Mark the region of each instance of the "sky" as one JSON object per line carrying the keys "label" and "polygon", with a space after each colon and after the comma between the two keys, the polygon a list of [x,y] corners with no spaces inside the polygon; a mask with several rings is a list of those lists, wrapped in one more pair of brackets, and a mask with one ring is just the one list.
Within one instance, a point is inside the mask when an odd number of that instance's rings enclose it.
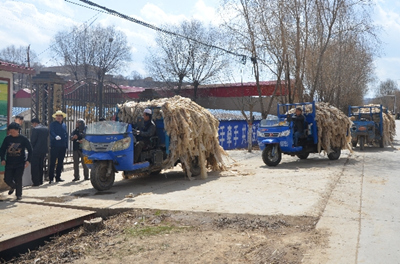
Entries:
{"label": "sky", "polygon": [[[17,47],[31,45],[31,49],[39,55],[38,60],[47,67],[56,65],[49,48],[53,43],[53,36],[60,31],[68,31],[73,25],[82,26],[85,22],[97,20],[93,23],[98,23],[104,26],[113,25],[126,34],[132,53],[132,61],[126,71],[120,74],[128,76],[133,69],[146,77],[144,62],[148,47],[154,45],[155,31],[128,21],[79,6],[63,0],[0,0],[0,50],[13,44]],[[98,4],[154,25],[160,26],[165,23],[177,23],[186,19],[194,18],[204,22],[217,25],[221,22],[218,14],[219,0],[193,0],[189,1],[175,0],[112,0],[91,0]],[[381,80],[391,79],[400,84],[400,1],[394,0],[374,0],[376,4],[373,15],[374,23],[382,29],[379,34],[382,44],[380,48],[380,56],[375,59],[376,75],[377,82],[371,86],[377,86]],[[68,0],[72,2],[82,4],[79,0]],[[240,67],[252,67],[249,63]],[[251,76],[241,76],[250,80]],[[372,95],[373,87],[371,87],[369,95]]]}

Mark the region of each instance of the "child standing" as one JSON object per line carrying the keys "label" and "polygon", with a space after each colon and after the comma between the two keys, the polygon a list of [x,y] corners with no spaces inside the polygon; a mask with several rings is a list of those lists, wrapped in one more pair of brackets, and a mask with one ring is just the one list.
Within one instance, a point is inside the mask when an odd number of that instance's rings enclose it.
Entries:
{"label": "child standing", "polygon": [[[11,188],[8,193],[10,196],[16,188],[16,191],[17,200],[20,200],[22,195],[22,179],[23,173],[25,168],[29,165],[31,157],[32,149],[31,145],[28,139],[24,136],[19,134],[20,126],[14,122],[9,124],[7,129],[9,134],[4,140],[1,146],[0,151],[1,164],[5,167],[4,180],[7,185]],[[28,150],[28,157],[26,160],[25,153],[25,149]]]}

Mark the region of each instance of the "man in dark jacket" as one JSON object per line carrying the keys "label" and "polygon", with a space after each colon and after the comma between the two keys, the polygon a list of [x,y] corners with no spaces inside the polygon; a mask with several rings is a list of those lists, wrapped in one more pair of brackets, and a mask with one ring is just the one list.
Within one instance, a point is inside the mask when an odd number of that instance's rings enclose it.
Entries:
{"label": "man in dark jacket", "polygon": [[61,179],[61,172],[63,167],[63,163],[65,155],[68,145],[68,136],[66,126],[62,119],[67,115],[60,110],[58,110],[53,116],[56,120],[50,124],[50,144],[51,148],[50,153],[49,176],[49,184],[53,183],[54,177],[54,172],[56,161],[58,161],[57,165],[55,178],[56,182],[62,182],[65,180]]}
{"label": "man in dark jacket", "polygon": [[48,141],[49,131],[47,127],[40,124],[39,118],[35,118],[31,120],[32,127],[31,136],[31,143],[33,151],[31,166],[31,175],[33,186],[38,186],[43,184],[43,168],[45,158],[48,151]]}
{"label": "man in dark jacket", "polygon": [[80,180],[79,169],[79,163],[83,163],[82,164],[84,171],[84,179],[87,180],[89,179],[89,173],[88,169],[86,165],[83,161],[83,157],[81,144],[85,134],[85,122],[83,119],[79,119],[76,123],[76,127],[72,133],[71,134],[71,139],[73,142],[73,151],[74,173],[74,177],[73,181],[77,181]]}
{"label": "man in dark jacket", "polygon": [[[20,126],[14,122],[8,125],[8,130],[9,134],[4,140],[1,146],[0,151],[1,164],[5,166],[4,179],[5,183],[10,187],[8,194],[11,195],[14,191],[16,189],[17,200],[20,200],[22,195],[22,180],[24,169],[29,165],[32,154],[32,150],[31,145],[28,139],[24,136],[19,134]],[[25,150],[29,151],[28,152],[28,156],[26,159]]]}
{"label": "man in dark jacket", "polygon": [[297,107],[295,112],[295,116],[288,116],[288,121],[293,121],[294,125],[294,146],[298,146],[298,141],[300,137],[304,135],[304,126],[305,118],[303,114],[302,113],[302,109],[301,107]]}
{"label": "man in dark jacket", "polygon": [[156,128],[155,124],[152,120],[152,113],[151,109],[145,109],[143,115],[144,122],[143,126],[136,130],[137,140],[137,141],[134,147],[134,163],[137,163],[138,161],[143,148],[151,144],[150,139],[151,137],[155,136],[156,132]]}

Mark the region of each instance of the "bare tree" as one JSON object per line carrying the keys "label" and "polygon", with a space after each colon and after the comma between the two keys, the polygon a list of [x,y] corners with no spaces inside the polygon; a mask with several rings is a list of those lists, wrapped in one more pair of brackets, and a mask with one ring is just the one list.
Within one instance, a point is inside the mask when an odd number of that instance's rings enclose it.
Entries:
{"label": "bare tree", "polygon": [[239,49],[247,50],[253,56],[255,49],[257,62],[263,65],[277,81],[277,87],[284,82],[287,92],[286,102],[291,102],[309,100],[323,100],[344,108],[351,97],[353,102],[361,102],[373,74],[373,57],[376,53],[379,42],[375,33],[376,29],[371,20],[371,9],[372,1],[344,0],[274,0],[270,1],[256,0],[236,0],[234,1],[225,1],[225,7],[233,7],[223,9],[227,14],[225,25],[236,37]]}
{"label": "bare tree", "polygon": [[55,39],[56,44],[52,48],[57,57],[61,60],[63,65],[67,67],[76,80],[93,76],[100,82],[104,82],[104,76],[108,73],[116,73],[125,67],[126,63],[131,60],[131,52],[125,34],[117,30],[111,26],[105,28],[99,25],[92,28],[88,27],[81,29],[77,27],[73,27],[71,31],[62,31],[56,34]]}
{"label": "bare tree", "polygon": [[[159,33],[156,39],[157,47],[148,49],[150,54],[146,59],[147,68],[155,80],[163,81],[178,94],[179,94],[185,80],[193,84],[194,90],[193,99],[197,100],[197,91],[199,85],[214,79],[228,66],[228,61],[224,52],[214,47],[220,45],[223,36],[217,29],[210,26],[206,27],[200,22],[196,20],[182,22],[179,26],[168,25],[164,26],[168,31],[177,33],[176,35],[163,33]],[[173,89],[176,84],[177,88]]]}
{"label": "bare tree", "polygon": [[[21,46],[17,48],[13,45],[12,45],[0,50],[0,59],[8,62],[13,63],[20,65],[29,66],[35,69],[35,70],[39,70],[42,66],[37,60],[37,56],[35,52],[29,49],[29,45],[28,47]],[[19,90],[23,88],[28,86],[29,79],[27,75],[22,73],[14,73],[14,90]]]}
{"label": "bare tree", "polygon": [[256,9],[253,0],[238,0],[236,1],[225,1],[223,9],[226,15],[224,26],[232,35],[232,40],[236,45],[238,50],[247,53],[251,57],[252,71],[257,86],[258,98],[262,114],[262,118],[266,118],[267,114],[265,111],[260,84],[260,68],[259,59],[261,56],[263,48],[257,36],[261,33],[256,22],[256,17],[259,13]]}
{"label": "bare tree", "polygon": [[381,81],[376,91],[376,97],[379,98],[380,103],[389,109],[393,109],[398,108],[396,107],[398,106],[394,107],[395,103],[395,99],[399,92],[398,84],[394,80],[388,79],[385,81]]}
{"label": "bare tree", "polygon": [[223,34],[215,28],[211,26],[205,27],[201,22],[194,20],[188,22],[184,22],[183,26],[187,35],[194,39],[198,39],[200,42],[191,42],[189,46],[189,52],[190,64],[188,80],[192,83],[194,91],[194,100],[197,99],[198,86],[216,79],[223,70],[229,66],[228,57],[224,51],[215,48],[212,46],[222,46]]}
{"label": "bare tree", "polygon": [[[170,89],[174,90],[175,94],[179,95],[185,78],[187,78],[189,74],[190,64],[190,56],[189,51],[190,43],[188,40],[176,35],[171,35],[159,32],[156,38],[156,46],[149,48],[149,54],[146,59],[146,66],[149,73],[156,81],[161,81],[166,83]],[[186,35],[184,24],[178,26],[168,25],[164,25],[164,28],[168,28],[169,32],[175,32],[181,35]]]}

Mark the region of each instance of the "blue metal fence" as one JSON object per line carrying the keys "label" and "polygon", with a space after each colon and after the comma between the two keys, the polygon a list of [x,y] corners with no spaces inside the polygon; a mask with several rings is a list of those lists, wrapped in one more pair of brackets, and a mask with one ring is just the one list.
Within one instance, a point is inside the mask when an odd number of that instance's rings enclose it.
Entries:
{"label": "blue metal fence", "polygon": [[[247,137],[248,129],[248,125],[246,121],[238,120],[232,120],[228,121],[220,121],[219,129],[218,134],[219,132],[219,142],[221,146],[222,146],[224,150],[228,150],[242,148],[247,148],[248,144]],[[257,145],[257,130],[259,126],[260,121],[254,121],[252,128],[252,143]]]}

